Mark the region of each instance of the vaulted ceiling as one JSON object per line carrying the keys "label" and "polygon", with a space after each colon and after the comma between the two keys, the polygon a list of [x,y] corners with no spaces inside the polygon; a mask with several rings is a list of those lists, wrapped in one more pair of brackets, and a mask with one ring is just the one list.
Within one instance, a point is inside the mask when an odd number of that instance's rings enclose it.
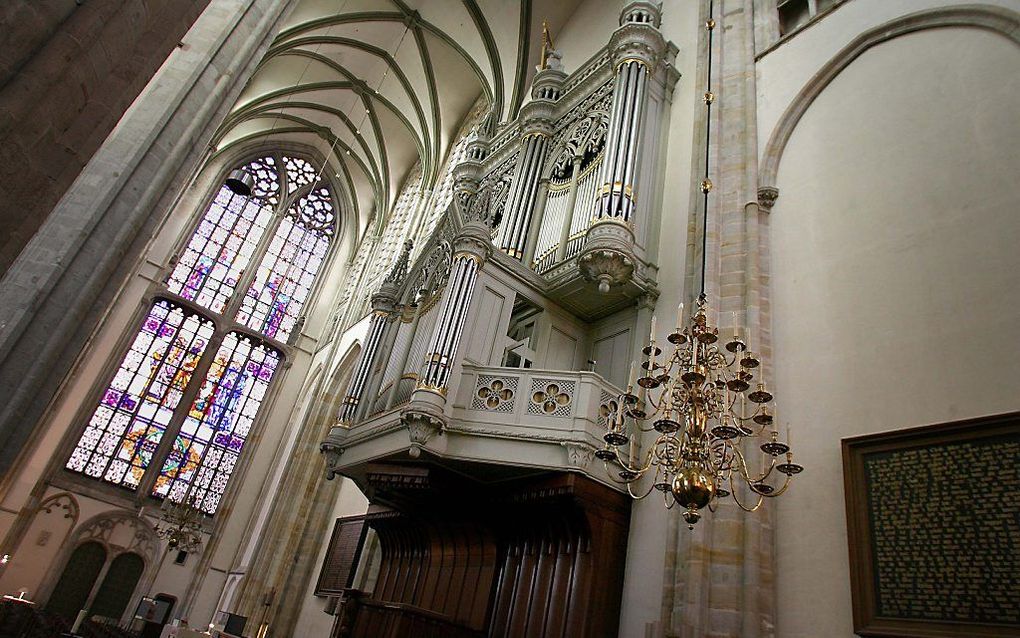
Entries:
{"label": "vaulted ceiling", "polygon": [[499,113],[501,122],[515,117],[524,99],[539,55],[543,19],[556,31],[582,0],[300,0],[213,141],[218,152],[257,140],[259,144],[291,141],[314,145],[331,159],[331,164],[353,199],[360,232],[376,207],[387,213],[407,172],[420,160],[425,178],[433,181],[461,121],[480,96]]}

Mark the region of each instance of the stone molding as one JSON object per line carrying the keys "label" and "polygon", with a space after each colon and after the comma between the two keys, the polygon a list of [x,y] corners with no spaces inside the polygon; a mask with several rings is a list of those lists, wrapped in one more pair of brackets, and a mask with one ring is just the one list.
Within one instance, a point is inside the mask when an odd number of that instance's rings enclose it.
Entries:
{"label": "stone molding", "polygon": [[950,27],[973,27],[993,31],[1020,45],[1020,13],[1008,9],[983,5],[963,5],[951,7],[945,7],[912,13],[884,23],[861,34],[829,60],[805,85],[787,107],[770,136],[761,159],[759,183],[762,188],[775,188],[779,164],[786,146],[800,120],[814,101],[837,76],[868,49],[901,36],[928,29]]}

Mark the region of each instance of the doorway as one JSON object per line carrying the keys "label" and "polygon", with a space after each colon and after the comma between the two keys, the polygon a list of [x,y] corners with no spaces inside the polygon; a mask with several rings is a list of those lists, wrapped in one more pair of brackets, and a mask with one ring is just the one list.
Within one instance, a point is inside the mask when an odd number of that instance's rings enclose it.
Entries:
{"label": "doorway", "polygon": [[105,577],[100,585],[90,609],[90,615],[103,617],[118,621],[122,616],[135,589],[144,569],[144,561],[137,553],[125,552],[115,557],[111,563]]}
{"label": "doorway", "polygon": [[47,611],[72,621],[86,604],[98,577],[106,562],[107,552],[101,544],[96,542],[86,542],[76,548],[69,559],[52,593],[46,606]]}
{"label": "doorway", "polygon": [[123,616],[145,568],[145,561],[138,553],[124,552],[111,556],[104,545],[95,541],[88,541],[78,546],[72,553],[46,605],[46,610],[69,621],[73,620],[81,609],[88,609],[90,617],[103,617],[117,624]]}

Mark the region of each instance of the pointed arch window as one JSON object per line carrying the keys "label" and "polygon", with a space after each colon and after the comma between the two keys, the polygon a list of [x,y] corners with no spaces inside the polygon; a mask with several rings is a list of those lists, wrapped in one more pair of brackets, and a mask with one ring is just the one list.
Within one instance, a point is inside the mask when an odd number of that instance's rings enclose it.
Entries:
{"label": "pointed arch window", "polygon": [[309,161],[288,155],[265,155],[242,166],[256,180],[250,196],[237,195],[224,186],[219,189],[186,240],[165,283],[166,294],[157,298],[144,316],[65,465],[72,472],[133,491],[145,490],[154,498],[193,502],[209,515],[215,513],[272,382],[284,360],[284,345],[297,327],[298,319],[327,257],[337,225],[336,203],[330,188],[317,178],[318,172]]}

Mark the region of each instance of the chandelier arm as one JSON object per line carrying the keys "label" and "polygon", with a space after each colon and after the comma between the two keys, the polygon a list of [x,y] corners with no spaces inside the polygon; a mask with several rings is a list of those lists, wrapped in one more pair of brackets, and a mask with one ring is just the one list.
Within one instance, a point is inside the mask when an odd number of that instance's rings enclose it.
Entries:
{"label": "chandelier arm", "polygon": [[742,477],[749,483],[761,482],[770,475],[775,466],[775,459],[773,456],[769,469],[760,476],[756,478],[752,479],[752,475],[747,465],[746,460],[743,454],[736,446],[731,446],[740,461],[738,470]]}
{"label": "chandelier arm", "polygon": [[[753,418],[759,414],[761,408],[757,408],[751,415],[746,417],[742,417],[733,412],[733,417],[742,422],[745,422],[753,420]],[[763,428],[766,426],[761,426],[759,427]]]}
{"label": "chandelier arm", "polygon": [[649,432],[654,431],[654,427],[650,426],[646,428],[641,425],[640,421],[645,420],[643,421],[647,421],[650,419],[644,419],[640,420],[636,419],[635,418],[634,423],[638,431],[645,433]]}
{"label": "chandelier arm", "polygon": [[642,500],[650,495],[653,490],[655,489],[654,484],[645,492],[641,495],[636,495],[632,489],[632,484],[639,479],[635,479],[635,481],[627,482],[627,490],[631,497],[637,500]]}
{"label": "chandelier arm", "polygon": [[749,512],[753,512],[760,508],[764,501],[764,496],[759,493],[755,492],[757,496],[757,501],[755,505],[750,507],[744,505],[738,496],[738,490],[731,474],[730,481],[731,495],[735,503],[743,510]]}
{"label": "chandelier arm", "polygon": [[771,493],[766,495],[761,495],[767,498],[772,498],[777,497],[783,494],[790,486],[791,481],[792,477],[789,475],[787,475],[781,488],[776,489],[775,491]]}
{"label": "chandelier arm", "polygon": [[677,503],[676,499],[671,490],[666,490],[668,491],[663,492],[663,496],[665,505],[668,510],[672,509]]}
{"label": "chandelier arm", "polygon": [[603,461],[607,476],[612,482],[622,485],[628,484],[633,481],[628,481],[620,479],[614,478],[614,471],[610,469],[608,461]]}
{"label": "chandelier arm", "polygon": [[617,462],[621,467],[623,469],[629,472],[632,472],[643,475],[649,470],[653,463],[653,450],[650,449],[646,455],[647,461],[643,467],[636,466],[632,467],[626,462],[623,460],[623,456],[617,452]]}

